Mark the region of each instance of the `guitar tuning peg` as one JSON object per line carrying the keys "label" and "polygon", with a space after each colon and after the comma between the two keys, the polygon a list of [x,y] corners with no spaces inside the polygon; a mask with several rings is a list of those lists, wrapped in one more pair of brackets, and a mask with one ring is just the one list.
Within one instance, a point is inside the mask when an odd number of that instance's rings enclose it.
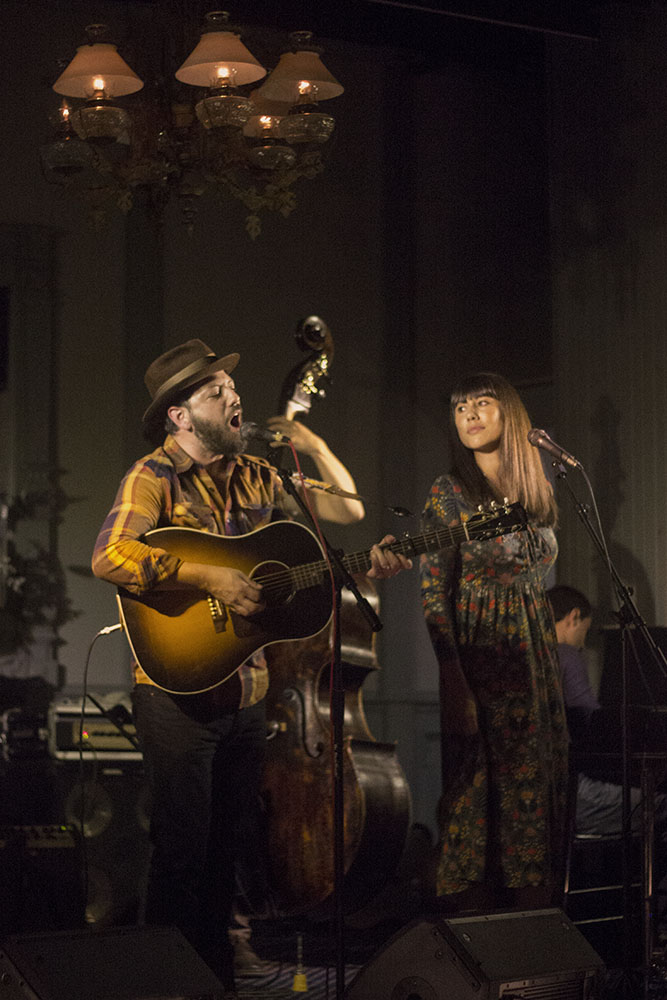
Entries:
{"label": "guitar tuning peg", "polygon": [[479,513],[483,513],[484,511],[484,505],[482,504],[480,504],[477,506],[477,510]]}
{"label": "guitar tuning peg", "polygon": [[496,501],[494,499],[490,504],[492,511],[496,511],[498,509],[498,505]]}

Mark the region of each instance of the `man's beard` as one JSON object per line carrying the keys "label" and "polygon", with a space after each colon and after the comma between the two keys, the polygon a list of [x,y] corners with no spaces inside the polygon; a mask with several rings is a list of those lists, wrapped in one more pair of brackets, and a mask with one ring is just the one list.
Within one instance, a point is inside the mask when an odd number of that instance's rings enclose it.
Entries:
{"label": "man's beard", "polygon": [[190,418],[195,435],[202,445],[212,454],[216,455],[220,454],[232,459],[243,451],[244,443],[241,434],[230,431],[227,427],[221,426],[203,418],[191,414]]}

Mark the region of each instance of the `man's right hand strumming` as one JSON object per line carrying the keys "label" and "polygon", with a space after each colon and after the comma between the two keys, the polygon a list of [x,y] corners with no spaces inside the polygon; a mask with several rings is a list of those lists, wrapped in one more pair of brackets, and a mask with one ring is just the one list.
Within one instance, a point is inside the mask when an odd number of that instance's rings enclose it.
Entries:
{"label": "man's right hand strumming", "polygon": [[249,616],[263,610],[265,605],[261,598],[262,587],[241,571],[234,568],[188,562],[183,562],[176,573],[178,581],[197,588],[220,600],[230,610],[244,616]]}

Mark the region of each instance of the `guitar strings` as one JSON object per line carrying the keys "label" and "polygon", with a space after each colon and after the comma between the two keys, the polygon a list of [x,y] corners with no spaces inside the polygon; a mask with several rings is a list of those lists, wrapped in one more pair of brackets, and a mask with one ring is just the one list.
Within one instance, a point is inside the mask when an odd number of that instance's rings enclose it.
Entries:
{"label": "guitar strings", "polygon": [[[291,567],[284,567],[277,571],[254,577],[255,581],[259,583],[267,594],[276,594],[295,585],[297,589],[305,589],[319,585],[328,566],[324,560],[320,560]],[[443,526],[428,531],[414,538],[400,539],[383,547],[394,552],[399,551],[413,555],[428,551],[432,548],[438,550],[444,547],[443,542],[454,543],[458,537],[462,539],[466,539],[466,529],[461,525],[451,527]],[[346,555],[343,560],[349,570],[358,571],[369,568],[370,562],[369,551]],[[471,521],[466,524],[470,535]]]}

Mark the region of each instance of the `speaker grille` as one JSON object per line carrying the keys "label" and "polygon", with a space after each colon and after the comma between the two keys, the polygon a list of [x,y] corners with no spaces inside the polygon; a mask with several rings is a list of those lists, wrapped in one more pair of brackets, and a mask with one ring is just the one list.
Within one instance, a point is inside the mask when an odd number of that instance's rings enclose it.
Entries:
{"label": "speaker grille", "polygon": [[[559,982],[536,984],[526,989],[522,989],[520,994],[521,1000],[581,1000],[591,995],[586,988],[586,982],[579,977],[574,980],[570,979],[565,982]],[[498,996],[514,999],[517,995],[515,991],[517,987],[508,983],[499,990]]]}
{"label": "speaker grille", "polygon": [[141,761],[119,759],[85,764],[83,772],[76,761],[58,761],[62,820],[83,832],[84,870],[87,891],[86,922],[99,927],[138,923],[141,915],[150,852],[148,834],[148,796]]}

